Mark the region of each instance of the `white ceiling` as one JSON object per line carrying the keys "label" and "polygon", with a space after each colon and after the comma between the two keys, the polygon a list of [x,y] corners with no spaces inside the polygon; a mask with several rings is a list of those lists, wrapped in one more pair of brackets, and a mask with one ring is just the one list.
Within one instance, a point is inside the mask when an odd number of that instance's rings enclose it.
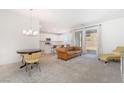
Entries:
{"label": "white ceiling", "polygon": [[[105,21],[114,19],[122,17],[124,17],[124,9],[45,9],[47,10],[43,9],[34,9],[32,13],[33,17],[38,18],[40,20],[41,20],[42,25],[43,25],[48,28],[48,30],[55,32],[66,32],[69,28],[74,26],[75,25],[82,24],[87,25],[91,24],[98,23]],[[28,10],[12,10],[12,11],[22,14],[27,15],[31,15],[30,11]]]}

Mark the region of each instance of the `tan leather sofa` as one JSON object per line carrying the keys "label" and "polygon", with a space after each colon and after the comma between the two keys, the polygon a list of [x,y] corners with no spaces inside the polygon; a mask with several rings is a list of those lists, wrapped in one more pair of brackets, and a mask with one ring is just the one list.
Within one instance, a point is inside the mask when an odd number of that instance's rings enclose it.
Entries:
{"label": "tan leather sofa", "polygon": [[65,47],[67,48],[63,47],[65,48],[57,48],[56,51],[58,58],[59,59],[67,60],[77,56],[81,55],[81,51],[82,52],[80,47],[67,47],[69,48]]}

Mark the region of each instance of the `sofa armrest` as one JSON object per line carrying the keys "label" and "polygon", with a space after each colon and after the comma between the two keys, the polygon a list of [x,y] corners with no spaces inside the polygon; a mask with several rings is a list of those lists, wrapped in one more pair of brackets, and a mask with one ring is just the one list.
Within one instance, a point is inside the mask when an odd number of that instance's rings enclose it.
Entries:
{"label": "sofa armrest", "polygon": [[68,54],[66,49],[64,48],[58,48],[56,49],[57,55],[57,56],[60,60],[61,59],[67,60],[68,58]]}

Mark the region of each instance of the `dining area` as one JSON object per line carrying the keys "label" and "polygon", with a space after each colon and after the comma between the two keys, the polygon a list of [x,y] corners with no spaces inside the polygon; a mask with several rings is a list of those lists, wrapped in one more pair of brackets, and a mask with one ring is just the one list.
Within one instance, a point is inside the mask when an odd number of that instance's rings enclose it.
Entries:
{"label": "dining area", "polygon": [[31,73],[34,68],[36,68],[40,71],[38,72],[41,72],[40,61],[41,63],[41,57],[46,57],[50,55],[56,54],[56,50],[59,46],[61,48],[66,47],[70,47],[70,45],[68,44],[64,45],[65,44],[60,45],[52,45],[51,48],[51,53],[47,54],[49,53],[46,53],[44,49],[34,48],[28,48],[20,49],[16,50],[16,52],[19,56],[20,58],[20,62],[19,60],[20,64],[18,68],[21,70],[22,69],[26,71],[29,76],[31,76]]}
{"label": "dining area", "polygon": [[31,76],[31,69],[32,71],[34,67],[37,67],[41,73],[40,63],[41,55],[42,50],[40,49],[21,49],[23,50],[18,50],[16,51],[18,55],[19,54],[21,57],[21,62],[22,66],[21,64],[20,69],[23,69],[24,68],[27,73],[28,71],[29,76]]}

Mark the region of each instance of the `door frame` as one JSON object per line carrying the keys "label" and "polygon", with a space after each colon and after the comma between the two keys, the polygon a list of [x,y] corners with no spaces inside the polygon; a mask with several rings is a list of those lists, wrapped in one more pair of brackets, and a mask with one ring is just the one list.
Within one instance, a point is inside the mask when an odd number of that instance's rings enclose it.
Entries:
{"label": "door frame", "polygon": [[[76,32],[80,32],[83,33],[83,30],[81,29],[74,31],[74,45],[76,45],[76,41],[75,34]],[[83,43],[83,34],[82,36],[82,41],[81,45],[82,43],[81,47],[82,49]]]}
{"label": "door frame", "polygon": [[101,53],[102,52],[101,49],[102,51],[101,43],[101,24],[96,26],[90,27],[88,27],[84,28],[83,33],[83,53],[86,54],[87,53],[86,48],[86,31],[94,29],[96,29],[97,33],[97,47],[96,54],[97,58]]}

